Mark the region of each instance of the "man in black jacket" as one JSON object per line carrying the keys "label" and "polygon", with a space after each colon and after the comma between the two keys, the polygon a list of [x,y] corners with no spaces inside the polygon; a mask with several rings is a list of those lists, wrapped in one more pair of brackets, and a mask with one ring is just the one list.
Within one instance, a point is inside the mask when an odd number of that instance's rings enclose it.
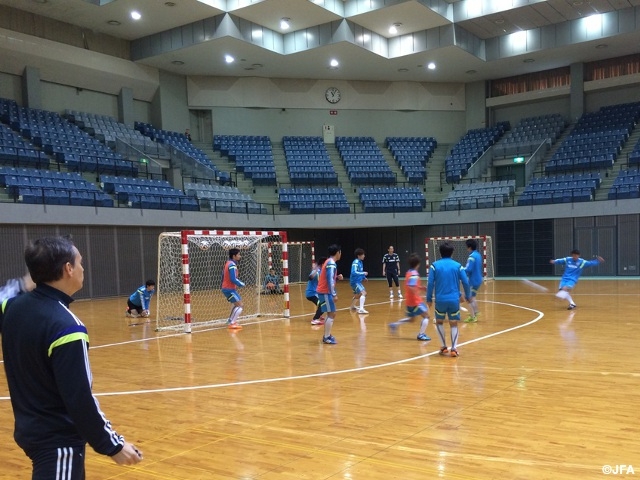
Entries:
{"label": "man in black jacket", "polygon": [[105,417],[91,391],[92,377],[88,357],[89,338],[85,326],[69,309],[73,294],[82,288],[84,276],[81,255],[69,238],[51,237],[37,240],[29,244],[25,250],[25,259],[30,275],[36,285],[35,290],[3,301],[0,317],[4,363],[15,420],[14,438],[33,463],[33,479],[81,480],[85,478],[84,462],[86,442],[90,444],[96,452],[109,456],[120,465],[132,465],[142,461],[142,454],[113,430],[110,423]]}

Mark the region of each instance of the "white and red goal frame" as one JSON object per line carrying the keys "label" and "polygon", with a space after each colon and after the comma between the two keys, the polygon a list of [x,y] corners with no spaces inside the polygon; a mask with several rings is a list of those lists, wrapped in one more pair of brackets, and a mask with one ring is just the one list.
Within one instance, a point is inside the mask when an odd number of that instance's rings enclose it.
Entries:
{"label": "white and red goal frame", "polygon": [[[282,254],[284,306],[283,317],[290,317],[290,300],[288,270],[288,252],[287,233],[284,231],[246,231],[224,230],[184,230],[180,232],[181,242],[182,275],[183,293],[184,317],[184,329],[185,333],[191,333],[191,300],[190,277],[189,236],[201,235],[212,236],[249,236],[254,237],[261,236],[279,236],[282,241]],[[270,257],[268,261],[273,261]],[[214,275],[219,274],[216,271]]]}
{"label": "white and red goal frame", "polygon": [[[440,253],[436,250],[438,243],[446,241],[461,242],[464,246],[464,261],[460,263],[464,266],[468,257],[468,253],[464,242],[469,239],[475,239],[478,243],[478,252],[481,254],[483,262],[483,276],[485,281],[495,279],[494,262],[492,237],[484,235],[470,235],[468,236],[459,236],[427,237],[425,240],[425,260],[427,271],[432,257],[436,260]],[[458,262],[462,257],[460,255]]]}

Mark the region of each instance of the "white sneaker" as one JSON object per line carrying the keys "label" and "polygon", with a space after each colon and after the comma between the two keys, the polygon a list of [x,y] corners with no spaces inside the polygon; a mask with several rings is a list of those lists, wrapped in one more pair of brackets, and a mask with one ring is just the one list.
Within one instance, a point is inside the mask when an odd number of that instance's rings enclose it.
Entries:
{"label": "white sneaker", "polygon": [[363,309],[359,309],[358,308],[357,313],[362,314],[368,314],[369,312],[362,308]]}
{"label": "white sneaker", "polygon": [[393,293],[390,293],[389,298],[391,299],[395,298],[394,297]]}
{"label": "white sneaker", "polygon": [[398,292],[398,298],[402,299],[403,297],[401,293],[402,292]]}

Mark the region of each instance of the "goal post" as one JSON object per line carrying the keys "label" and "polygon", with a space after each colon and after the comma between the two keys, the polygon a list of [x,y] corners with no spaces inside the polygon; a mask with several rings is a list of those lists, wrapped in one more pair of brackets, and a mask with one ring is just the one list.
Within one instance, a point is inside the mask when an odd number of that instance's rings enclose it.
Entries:
{"label": "goal post", "polygon": [[[296,242],[288,242],[288,268],[289,284],[300,283],[306,282],[311,268],[311,264],[315,259],[315,250],[314,241],[298,241]],[[282,244],[274,244],[270,247],[277,255],[282,248]],[[281,266],[274,264],[273,265],[277,273],[281,274]]]}
{"label": "goal post", "polygon": [[469,254],[465,242],[469,239],[475,239],[478,244],[478,251],[482,257],[483,261],[483,275],[485,281],[495,279],[493,244],[492,246],[492,236],[474,235],[469,236],[437,237],[429,237],[425,239],[425,249],[426,265],[428,270],[430,262],[434,262],[440,259],[439,245],[447,240],[454,248],[452,258],[463,266],[466,265]]}
{"label": "goal post", "polygon": [[[226,323],[232,307],[221,292],[223,268],[229,259],[229,250],[236,247],[241,251],[238,263],[238,278],[246,284],[239,291],[243,305],[243,311],[239,321],[264,316],[290,317],[289,302],[288,249],[286,232],[265,231],[186,230],[178,232],[164,232],[159,235],[158,246],[158,258],[156,331],[169,330],[191,332],[193,328],[221,325]],[[270,265],[281,265],[282,295],[261,295],[261,290]],[[269,244],[280,244],[279,250],[269,252]]]}

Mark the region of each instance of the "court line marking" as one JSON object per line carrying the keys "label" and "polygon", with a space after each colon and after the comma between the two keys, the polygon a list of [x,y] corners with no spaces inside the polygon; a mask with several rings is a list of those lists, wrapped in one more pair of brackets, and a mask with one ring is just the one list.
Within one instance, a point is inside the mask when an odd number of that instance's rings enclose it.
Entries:
{"label": "court line marking", "polygon": [[[305,379],[365,371],[406,363],[439,354],[439,349],[422,355],[392,362],[375,365],[366,366],[328,372],[323,372],[294,376],[252,380],[219,384],[214,384],[184,387],[173,387],[169,388],[114,392],[98,393],[93,395],[100,396],[133,395],[152,393],[163,393],[177,391],[188,391],[226,387],[270,383],[284,381]],[[522,328],[526,327],[538,322],[544,316],[543,312],[530,308],[503,302],[486,302],[527,310],[538,315],[529,322],[460,343],[459,346],[467,345],[500,335]],[[332,348],[330,345],[326,348]]]}
{"label": "court line marking", "polygon": [[[218,384],[199,385],[195,386],[123,391],[94,393],[95,397],[106,396],[137,395],[155,393],[161,393],[181,391],[189,391],[258,384],[272,383],[284,381],[297,380],[328,376],[365,371],[397,365],[410,362],[439,354],[439,349],[425,354],[392,362],[348,369],[293,376],[251,380]],[[529,311],[537,314],[537,317],[529,322],[463,342],[458,344],[458,346],[468,345],[529,326],[537,322],[544,317],[544,313],[531,308],[504,302],[492,301],[483,301],[489,303],[508,306]],[[103,345],[91,348],[103,348],[107,346],[114,346],[143,341],[156,340],[169,337],[186,335],[180,332],[179,334],[164,336],[112,344]],[[10,397],[0,397],[0,401],[10,399]],[[269,319],[265,322],[277,321],[275,319]]]}

